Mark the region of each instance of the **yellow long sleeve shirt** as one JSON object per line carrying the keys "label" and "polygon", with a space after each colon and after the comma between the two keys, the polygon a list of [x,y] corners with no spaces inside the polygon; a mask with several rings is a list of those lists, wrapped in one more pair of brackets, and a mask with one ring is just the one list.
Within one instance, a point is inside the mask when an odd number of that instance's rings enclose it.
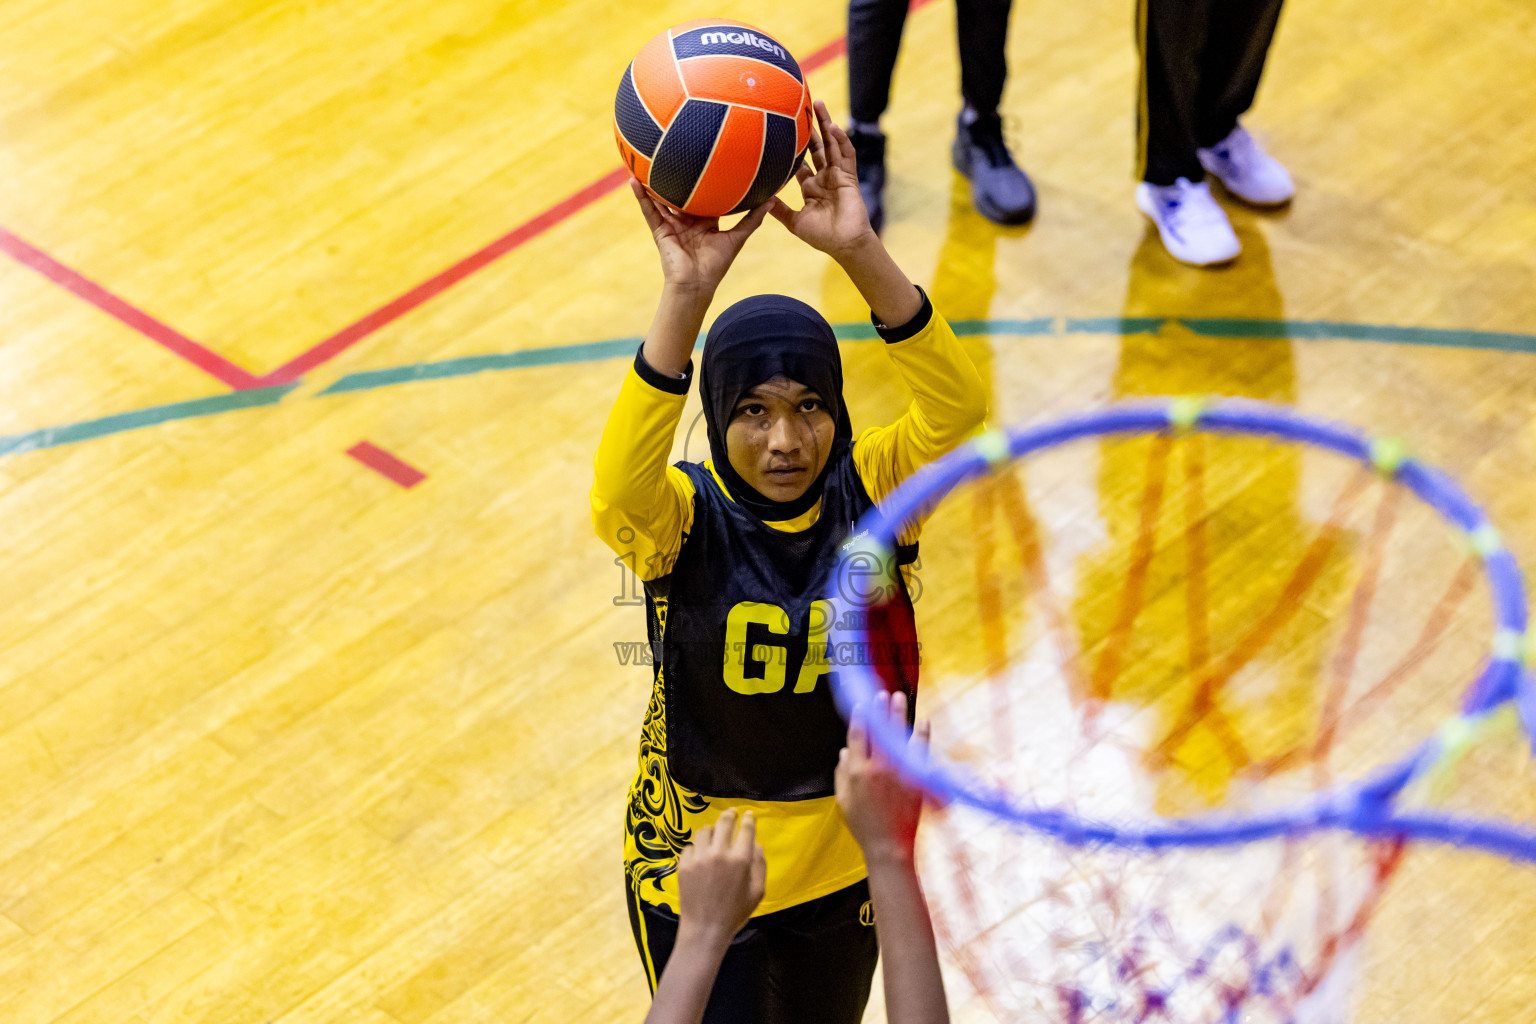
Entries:
{"label": "yellow long sleeve shirt", "polygon": [[[626,823],[625,863],[635,898],[677,911],[675,859],[698,827],[712,823],[726,807],[754,810],[768,865],[767,890],[757,914],[765,914],[814,899],[859,881],[865,873],[862,857],[831,796],[793,801],[758,801],[722,798],[692,792],[673,781],[667,765],[664,691],[659,667],[642,733],[639,771],[632,786]],[[689,378],[672,380],[655,373],[639,357],[627,374],[595,455],[591,510],[595,531],[645,581],[658,581],[671,572],[693,522],[696,486],[687,473],[666,463],[686,399]],[[916,469],[949,451],[983,424],[987,411],[983,384],[948,325],[926,302],[914,322],[895,329],[880,328],[888,353],[914,398],[904,414],[888,426],[868,428],[856,435],[850,454],[868,496],[878,504]],[[783,532],[803,531],[818,522],[821,502],[793,520],[765,524]],[[652,632],[665,630],[665,600],[653,602]],[[730,495],[708,462],[710,483]]]}

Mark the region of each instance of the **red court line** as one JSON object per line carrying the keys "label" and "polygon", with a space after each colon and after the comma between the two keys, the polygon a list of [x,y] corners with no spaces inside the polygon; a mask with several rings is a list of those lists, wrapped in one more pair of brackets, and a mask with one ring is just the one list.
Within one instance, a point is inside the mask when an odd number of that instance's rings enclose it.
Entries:
{"label": "red court line", "polygon": [[111,316],[222,382],[237,390],[261,386],[260,379],[232,362],[184,335],[5,229],[0,227],[0,251]]}
{"label": "red court line", "polygon": [[445,291],[454,285],[530,240],[542,234],[613,191],[629,180],[628,168],[619,167],[492,242],[336,333],[282,366],[261,378],[262,385],[290,383]]}
{"label": "red court line", "polygon": [[346,453],[364,465],[374,470],[404,488],[409,489],[424,480],[428,475],[389,452],[365,440],[348,449]]}
{"label": "red court line", "polygon": [[[0,227],[1,250],[236,390],[291,383],[530,240],[541,235],[623,185],[631,175],[622,165],[557,203],[492,242],[344,328],[269,373],[259,378],[115,295]],[[846,37],[837,38],[816,50],[800,63],[804,73],[813,72],[846,53]],[[909,10],[916,11],[933,0],[911,0]]]}
{"label": "red court line", "polygon": [[[844,55],[846,51],[846,37],[841,37],[826,44],[815,51],[804,60],[799,62],[803,73],[809,73],[814,72],[833,60]],[[932,0],[918,0],[912,5],[914,9]]]}
{"label": "red court line", "polygon": [[[629,169],[620,166],[492,242],[343,329],[261,378],[262,385],[291,383],[307,372],[321,365],[525,243],[542,234],[624,185],[630,178]],[[804,73],[812,73],[846,53],[846,37],[840,37],[820,47],[799,63]],[[933,1],[929,0],[912,0],[908,9],[915,11]]]}

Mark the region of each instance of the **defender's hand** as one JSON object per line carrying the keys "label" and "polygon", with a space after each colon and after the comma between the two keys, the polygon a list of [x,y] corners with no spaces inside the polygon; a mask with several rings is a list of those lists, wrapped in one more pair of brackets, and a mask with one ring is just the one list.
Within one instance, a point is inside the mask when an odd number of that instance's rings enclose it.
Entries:
{"label": "defender's hand", "polygon": [[660,254],[664,280],[668,284],[694,290],[713,292],[723,278],[747,239],[763,221],[768,211],[767,204],[755,208],[730,229],[721,230],[719,218],[704,218],[670,210],[653,198],[635,179],[631,178],[630,184]]}
{"label": "defender's hand", "polygon": [[845,132],[832,121],[823,102],[817,100],[814,105],[818,124],[811,134],[811,158],[814,169],[802,165],[796,173],[804,202],[801,210],[794,210],[776,196],[769,201],[770,211],[791,233],[816,249],[838,258],[875,238],[858,186],[853,146]]}
{"label": "defender's hand", "polygon": [[[835,774],[836,800],[867,861],[885,859],[910,863],[913,857],[916,833],[924,798],[921,791],[905,783],[892,763],[871,743],[864,725],[865,716],[884,718],[905,731],[907,702],[904,693],[879,694],[872,706],[859,707],[850,718],[846,747],[841,751]],[[927,722],[920,722],[909,739],[910,749],[919,754],[926,754],[929,730]]]}
{"label": "defender's hand", "polygon": [[755,841],[755,818],[750,811],[740,816],[739,828],[737,811],[732,807],[723,812],[715,825],[698,828],[693,844],[682,851],[678,861],[679,905],[679,927],[727,942],[745,925],[765,893],[766,863],[763,850]]}

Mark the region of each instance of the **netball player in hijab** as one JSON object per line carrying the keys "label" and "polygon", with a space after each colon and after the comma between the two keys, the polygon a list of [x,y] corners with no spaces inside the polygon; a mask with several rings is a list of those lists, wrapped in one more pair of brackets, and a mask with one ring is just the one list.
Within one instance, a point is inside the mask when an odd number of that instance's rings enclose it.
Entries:
{"label": "netball player in hijab", "polygon": [[[826,591],[839,549],[854,522],[920,466],[944,454],[982,425],[987,409],[982,383],[948,326],[894,262],[872,230],[858,189],[852,145],[819,102],[811,163],[796,174],[804,202],[798,211],[775,198],[731,227],[669,211],[632,186],[661,257],[664,284],[655,317],[620,391],[596,453],[591,505],[595,530],[643,579],[655,677],[627,810],[624,855],[631,924],[652,989],[669,957],[694,959],[713,944],[729,943],[703,1019],[711,1024],[858,1024],[867,1000],[877,949],[863,859],[834,802],[834,774],[845,733],[826,678],[840,655],[826,650]],[[708,332],[699,374],[711,458],[699,463],[666,464],[693,375],[692,350],[716,289],[744,243],[769,213],[796,237],[835,260],[866,299],[889,356],[914,396],[908,411],[894,423],[854,433],[845,405],[840,357],[830,325],[808,305],[785,296],[755,296],[722,311]],[[745,927],[732,937],[702,936],[679,924],[676,867],[679,852],[727,809],[752,818],[768,864],[764,897]],[[916,685],[915,633],[901,573],[891,572],[885,644],[872,645],[889,685],[909,691]],[[901,555],[915,555],[914,531]],[[851,580],[863,594],[877,583]]]}

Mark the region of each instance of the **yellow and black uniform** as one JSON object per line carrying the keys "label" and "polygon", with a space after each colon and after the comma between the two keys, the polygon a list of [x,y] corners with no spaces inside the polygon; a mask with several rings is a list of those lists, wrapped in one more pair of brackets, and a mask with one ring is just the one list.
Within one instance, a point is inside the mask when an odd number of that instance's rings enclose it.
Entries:
{"label": "yellow and black uniform", "polygon": [[[914,400],[896,423],[852,436],[842,407],[840,363],[833,382],[800,380],[821,392],[843,435],[802,509],[789,505],[786,519],[765,519],[763,500],[726,466],[712,434],[713,461],[666,465],[691,379],[659,375],[637,352],[596,454],[591,513],[599,536],[635,567],[645,585],[655,676],[626,817],[624,860],[636,937],[653,989],[676,935],[676,857],[699,826],[710,824],[728,807],[754,810],[769,869],[765,899],[726,957],[705,1021],[859,1020],[876,958],[861,855],[834,802],[831,779],[845,731],[826,679],[839,657],[815,638],[827,629],[826,587],[841,546],[855,521],[917,468],[948,451],[982,424],[986,410],[981,382],[953,334],[925,299],[915,319],[894,329],[876,324]],[[723,323],[740,324],[754,301],[774,306],[778,320],[819,334],[836,362],[836,344],[823,318],[795,300],[767,296],[737,304],[717,320],[703,354],[707,415],[727,420],[741,393],[794,362],[722,370],[731,350],[715,341]],[[906,610],[876,657],[899,686],[916,684],[915,638],[900,573],[893,573],[893,607]],[[915,555],[914,527],[903,550]]]}

